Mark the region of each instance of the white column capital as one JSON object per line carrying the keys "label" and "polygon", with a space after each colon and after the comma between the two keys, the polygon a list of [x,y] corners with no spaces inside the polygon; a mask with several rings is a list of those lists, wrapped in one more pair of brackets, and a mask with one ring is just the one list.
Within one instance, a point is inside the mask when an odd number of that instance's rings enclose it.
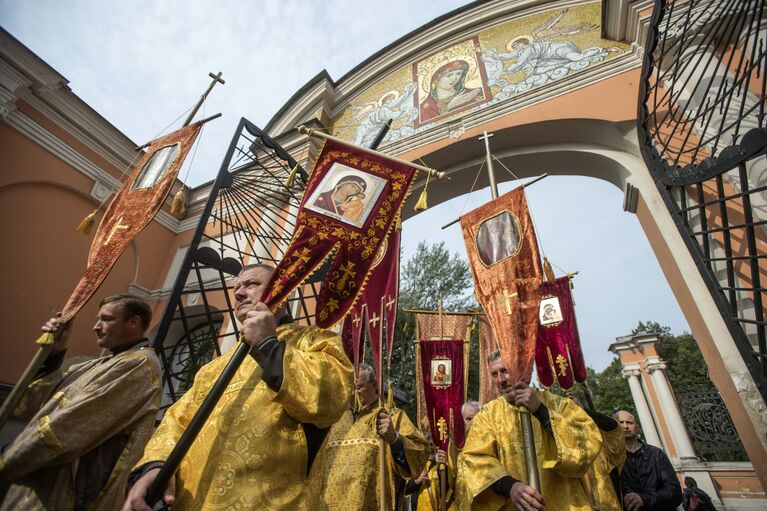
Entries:
{"label": "white column capital", "polygon": [[645,367],[650,375],[656,371],[663,371],[668,368],[663,360],[656,356],[652,356],[647,358],[645,365]]}
{"label": "white column capital", "polygon": [[624,379],[627,379],[631,377],[636,377],[636,378],[640,377],[641,374],[641,370],[637,367],[624,367],[622,370],[622,375]]}

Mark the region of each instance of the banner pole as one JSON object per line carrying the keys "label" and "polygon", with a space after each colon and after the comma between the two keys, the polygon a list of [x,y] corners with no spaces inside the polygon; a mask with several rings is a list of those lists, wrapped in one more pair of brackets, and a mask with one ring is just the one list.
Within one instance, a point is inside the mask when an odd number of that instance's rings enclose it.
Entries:
{"label": "banner pole", "polygon": [[[520,422],[528,480],[528,485],[537,491],[540,490],[539,478],[535,448],[534,438],[532,428],[531,413],[525,408],[520,406]],[[492,199],[496,199],[499,195],[492,164],[492,157],[490,149],[489,140],[493,135],[484,130],[483,135],[479,140],[483,140],[485,144],[488,174]]]}

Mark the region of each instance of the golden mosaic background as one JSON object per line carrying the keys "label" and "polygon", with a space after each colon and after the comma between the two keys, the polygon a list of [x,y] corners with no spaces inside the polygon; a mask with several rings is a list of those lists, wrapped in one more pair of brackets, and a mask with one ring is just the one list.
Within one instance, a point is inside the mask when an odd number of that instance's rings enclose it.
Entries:
{"label": "golden mosaic background", "polygon": [[[470,35],[416,62],[409,62],[357,96],[352,103],[331,121],[330,131],[341,138],[367,146],[387,117],[394,117],[392,128],[385,140],[390,141],[406,137],[472,111],[514,98],[620,56],[629,50],[629,44],[600,38],[601,2],[593,3],[567,8],[558,8],[507,22],[474,35]],[[489,60],[480,60],[479,54],[469,63],[469,71],[465,74],[463,86],[468,90],[479,87],[487,87],[491,91],[490,100],[469,107],[449,109],[424,124],[419,125],[418,113],[424,100],[429,94],[429,73],[455,59],[456,45],[471,46],[476,37],[479,41],[479,52]],[[484,66],[484,85],[477,66]],[[527,57],[527,66],[519,66],[520,58]],[[525,45],[520,39],[530,39],[534,43]],[[460,58],[467,61],[466,51]],[[414,82],[414,69],[419,75]],[[517,41],[517,48],[512,46]]]}

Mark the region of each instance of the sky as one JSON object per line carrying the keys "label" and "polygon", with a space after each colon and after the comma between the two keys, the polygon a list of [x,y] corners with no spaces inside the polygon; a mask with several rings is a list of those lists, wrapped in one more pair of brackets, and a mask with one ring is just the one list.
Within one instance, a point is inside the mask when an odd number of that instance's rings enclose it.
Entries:
{"label": "sky", "polygon": [[[192,187],[213,179],[241,116],[262,128],[298,89],[325,68],[335,81],[375,52],[435,18],[467,3],[455,0],[390,0],[384,3],[359,0],[162,1],[75,0],[64,2],[53,0],[0,1],[0,25],[70,81],[71,90],[140,146],[171,126],[178,127],[211,81],[207,73],[221,71],[226,84],[215,87],[198,118],[221,112],[223,117],[206,125],[193,158],[180,175]],[[586,363],[600,371],[614,358],[606,349],[618,337],[629,334],[639,321],[656,321],[678,334],[690,330],[635,216],[622,210],[623,192],[610,183],[587,177],[551,176],[528,188],[528,198],[542,250],[561,271],[579,271],[573,292]],[[438,227],[490,199],[487,187],[431,208],[403,223],[403,263],[412,255],[419,240],[444,241],[449,250],[466,257],[459,225],[441,231]],[[512,183],[504,183],[499,192],[510,190]]]}

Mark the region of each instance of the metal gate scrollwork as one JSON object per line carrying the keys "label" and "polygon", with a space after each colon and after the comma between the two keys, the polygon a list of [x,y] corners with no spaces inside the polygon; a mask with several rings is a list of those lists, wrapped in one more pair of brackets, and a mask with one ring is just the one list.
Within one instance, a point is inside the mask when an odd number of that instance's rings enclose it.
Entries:
{"label": "metal gate scrollwork", "polygon": [[767,14],[764,0],[704,0],[681,2],[670,0],[656,0],[644,55],[638,113],[639,144],[645,161],[668,208],[694,259],[763,398],[767,401],[767,326],[765,315],[767,300],[767,133],[765,114],[767,91]]}

